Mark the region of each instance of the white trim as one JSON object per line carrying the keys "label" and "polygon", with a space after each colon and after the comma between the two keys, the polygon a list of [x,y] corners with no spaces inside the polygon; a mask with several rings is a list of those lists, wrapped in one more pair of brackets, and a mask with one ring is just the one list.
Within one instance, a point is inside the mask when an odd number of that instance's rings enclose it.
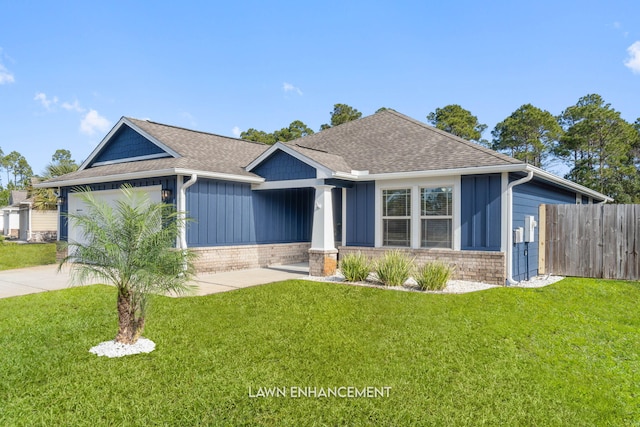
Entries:
{"label": "white trim", "polygon": [[508,236],[510,228],[507,224],[508,218],[508,196],[507,198],[509,179],[509,173],[504,171],[501,175],[501,240],[501,244],[500,251],[506,253],[508,246]]}
{"label": "white trim", "polygon": [[526,165],[526,172],[532,171],[534,175],[544,179],[548,181],[554,182],[563,186],[571,189],[582,194],[594,197],[601,200],[604,199],[604,202],[613,202],[614,199],[596,191],[588,188],[576,183],[572,182],[536,167],[531,165]]}
{"label": "white trim", "polygon": [[508,184],[507,191],[508,202],[507,217],[507,225],[508,227],[506,259],[507,257],[507,276],[506,280],[508,285],[513,285],[518,283],[512,278],[513,270],[513,197],[513,187],[531,181],[534,176],[533,170],[530,170],[527,176],[519,179]]}
{"label": "white trim", "polygon": [[141,156],[125,158],[107,161],[93,163],[92,167],[93,166],[104,166],[108,165],[138,161],[149,160],[153,159],[171,157],[168,153],[156,153],[158,154],[153,154]]}
{"label": "white trim", "polygon": [[195,184],[198,179],[198,174],[192,174],[189,181],[184,184],[184,176],[180,174],[177,178],[178,184],[178,207],[177,205],[178,214],[182,222],[182,226],[180,227],[179,234],[180,243],[179,248],[183,250],[187,250],[186,229],[186,214],[187,216],[186,207],[186,190],[191,186]]}
{"label": "white trim", "polygon": [[73,186],[116,181],[123,181],[137,179],[161,177],[162,176],[187,175],[197,174],[201,178],[206,178],[249,183],[260,183],[264,182],[264,178],[203,171],[179,168],[171,168],[167,169],[135,172],[120,174],[99,176],[73,179],[64,181],[46,182],[34,185],[37,188],[47,188]]}
{"label": "white trim", "polygon": [[560,177],[536,167],[528,164],[508,164],[510,165],[489,166],[421,171],[400,172],[373,174],[359,174],[339,172],[333,173],[334,177],[355,181],[369,181],[373,180],[378,181],[442,177],[465,175],[471,175],[501,173],[510,172],[522,172],[526,173],[533,171],[535,176],[547,181],[555,183],[563,187],[606,202],[612,202],[613,199],[601,193]]}
{"label": "white trim", "polygon": [[252,190],[263,190],[284,189],[299,188],[314,187],[320,185],[324,185],[324,179],[301,179],[299,180],[289,180],[271,181],[267,181],[257,184],[252,185]]}
{"label": "white trim", "polygon": [[277,142],[251,162],[245,169],[249,172],[260,164],[276,151],[279,150],[288,154],[300,161],[316,169],[316,178],[332,178],[335,174],[332,170],[325,166],[299,152],[280,142]]}
{"label": "white trim", "polygon": [[427,178],[438,178],[463,175],[490,174],[491,173],[512,172],[523,171],[526,169],[524,164],[515,164],[513,165],[477,167],[433,170],[425,171],[400,172],[362,175],[356,175],[341,173],[335,173],[334,175],[345,179],[370,181],[371,180],[381,181],[386,180],[414,179]]}
{"label": "white trim", "polygon": [[582,194],[576,192],[575,195],[576,200],[576,204],[582,204]]}
{"label": "white trim", "polygon": [[181,157],[179,154],[154,137],[147,133],[125,117],[121,117],[121,118],[106,136],[105,136],[100,143],[91,153],[78,169],[80,171],[85,169],[108,143],[118,130],[124,125],[126,125],[144,137],[164,151],[172,157],[177,158]]}

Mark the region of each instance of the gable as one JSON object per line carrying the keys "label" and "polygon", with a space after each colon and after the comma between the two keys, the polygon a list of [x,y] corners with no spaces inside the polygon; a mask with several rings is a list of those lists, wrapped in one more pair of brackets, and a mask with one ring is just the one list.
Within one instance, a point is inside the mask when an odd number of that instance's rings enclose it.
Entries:
{"label": "gable", "polygon": [[117,131],[108,142],[94,158],[88,167],[97,166],[112,163],[116,163],[129,161],[144,160],[152,158],[170,157],[170,154],[128,126],[123,124]]}
{"label": "gable", "polygon": [[250,171],[265,178],[266,181],[290,180],[316,178],[317,174],[316,169],[296,158],[280,150],[276,150],[258,165]]}

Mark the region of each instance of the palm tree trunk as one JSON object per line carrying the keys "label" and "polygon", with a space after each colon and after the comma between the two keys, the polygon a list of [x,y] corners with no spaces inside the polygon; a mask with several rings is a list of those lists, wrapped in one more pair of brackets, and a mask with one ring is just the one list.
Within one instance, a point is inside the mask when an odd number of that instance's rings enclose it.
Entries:
{"label": "palm tree trunk", "polygon": [[118,294],[117,304],[118,318],[118,332],[114,341],[125,344],[134,344],[141,336],[145,324],[144,316],[136,319],[135,312],[135,307],[132,303],[131,293],[124,291],[120,291]]}

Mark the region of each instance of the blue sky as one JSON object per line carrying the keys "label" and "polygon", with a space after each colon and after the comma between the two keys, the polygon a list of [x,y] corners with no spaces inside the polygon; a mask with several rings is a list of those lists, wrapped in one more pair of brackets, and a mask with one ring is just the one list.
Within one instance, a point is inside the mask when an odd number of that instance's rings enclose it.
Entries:
{"label": "blue sky", "polygon": [[83,1],[37,2],[0,0],[0,147],[6,154],[15,149],[25,156],[37,174],[42,171],[57,148],[70,149],[75,159],[82,161],[122,115],[139,118],[231,136],[252,127],[270,132],[299,119],[315,130],[329,121],[334,103],[347,103],[369,116],[383,105],[425,122],[427,113],[449,104],[460,104],[489,126],[483,137],[490,139],[493,127],[525,102],[557,114],[586,94],[598,93],[630,122],[640,117],[640,1],[475,1],[439,2],[418,1],[228,2],[91,2]]}

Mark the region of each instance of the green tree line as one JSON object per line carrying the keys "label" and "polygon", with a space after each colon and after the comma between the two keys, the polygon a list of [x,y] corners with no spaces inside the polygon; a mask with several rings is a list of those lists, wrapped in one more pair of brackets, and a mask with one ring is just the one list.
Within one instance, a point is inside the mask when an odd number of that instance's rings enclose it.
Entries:
{"label": "green tree line", "polygon": [[[576,104],[555,115],[531,104],[524,104],[495,126],[491,133],[491,141],[482,137],[488,126],[480,122],[476,115],[454,103],[437,109],[426,116],[427,121],[435,127],[459,137],[509,155],[522,161],[547,170],[554,161],[561,161],[570,169],[565,178],[613,197],[617,203],[640,203],[640,117],[632,124],[628,122],[599,95],[590,94],[580,98]],[[251,128],[241,134],[241,138],[270,144],[289,141],[314,133],[303,121],[296,120],[288,127],[269,133]],[[322,124],[320,131],[360,118],[363,114],[347,104],[334,104],[330,124]],[[389,109],[384,106],[375,112]]]}

